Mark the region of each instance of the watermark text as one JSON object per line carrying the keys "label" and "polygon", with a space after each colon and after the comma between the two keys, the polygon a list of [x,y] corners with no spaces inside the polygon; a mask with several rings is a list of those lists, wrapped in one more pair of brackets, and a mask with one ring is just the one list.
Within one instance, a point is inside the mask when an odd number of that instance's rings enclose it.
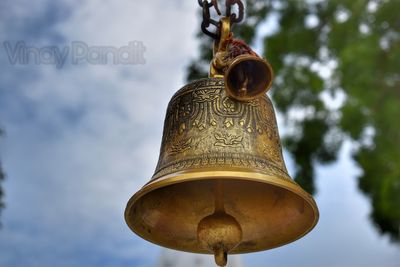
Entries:
{"label": "watermark text", "polygon": [[10,64],[15,65],[19,64],[24,65],[32,64],[39,65],[53,65],[57,68],[62,68],[69,60],[73,65],[80,64],[105,65],[109,64],[120,65],[144,65],[146,61],[144,56],[146,48],[142,42],[138,41],[132,41],[128,43],[128,45],[120,47],[108,46],[90,46],[84,42],[78,41],[71,42],[71,44],[63,47],[55,46],[46,46],[38,47],[29,45],[22,41],[12,44],[11,42],[5,41],[3,44],[5,50]]}

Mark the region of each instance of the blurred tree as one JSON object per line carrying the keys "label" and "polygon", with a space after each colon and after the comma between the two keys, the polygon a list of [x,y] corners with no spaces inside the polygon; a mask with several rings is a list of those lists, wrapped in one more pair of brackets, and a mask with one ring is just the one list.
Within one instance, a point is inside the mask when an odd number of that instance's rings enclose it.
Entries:
{"label": "blurred tree", "polygon": [[[296,164],[295,180],[311,193],[315,193],[314,173],[315,165],[334,162],[344,140],[351,140],[354,145],[353,157],[363,171],[359,179],[359,187],[371,200],[373,209],[371,217],[382,233],[388,233],[395,241],[400,242],[400,56],[400,0],[334,0],[330,1],[302,0],[247,0],[246,21],[234,30],[235,35],[251,44],[256,38],[264,38],[264,54],[274,68],[275,75],[274,88],[271,93],[277,109],[284,116],[288,131],[282,139],[285,147],[292,155]],[[212,56],[210,39],[199,33],[201,53],[200,58],[192,62],[188,69],[188,80],[206,76],[207,68]],[[270,19],[278,21],[278,28],[266,36],[256,36],[258,27]]]}

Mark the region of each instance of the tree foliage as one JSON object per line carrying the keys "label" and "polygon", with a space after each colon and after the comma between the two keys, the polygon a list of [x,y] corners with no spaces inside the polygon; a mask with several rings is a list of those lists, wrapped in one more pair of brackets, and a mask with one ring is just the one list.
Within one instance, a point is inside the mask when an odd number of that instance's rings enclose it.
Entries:
{"label": "tree foliage", "polygon": [[[235,35],[250,43],[257,37],[264,38],[264,55],[274,68],[275,76],[274,87],[271,93],[276,107],[283,115],[289,130],[283,138],[284,147],[292,154],[296,164],[295,180],[311,193],[315,192],[315,165],[335,162],[344,140],[351,140],[354,146],[353,158],[362,170],[359,180],[359,187],[371,200],[373,210],[371,216],[373,221],[381,232],[389,234],[393,240],[400,241],[400,63],[400,0],[344,0],[322,1],[290,0],[247,0],[247,17],[244,23],[235,28]],[[201,58],[194,60],[188,70],[188,80],[204,76],[211,58],[211,40],[199,33],[201,41]],[[279,27],[267,36],[256,36],[257,28],[269,18],[277,18]],[[339,102],[336,106],[331,103]]]}

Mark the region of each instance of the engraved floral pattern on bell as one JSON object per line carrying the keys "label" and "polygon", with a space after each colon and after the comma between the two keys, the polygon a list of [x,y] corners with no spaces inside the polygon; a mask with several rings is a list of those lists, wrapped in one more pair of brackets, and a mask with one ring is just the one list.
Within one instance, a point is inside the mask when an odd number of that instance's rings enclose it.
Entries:
{"label": "engraved floral pattern on bell", "polygon": [[225,92],[223,79],[217,78],[208,78],[199,80],[185,86],[173,96],[168,106],[165,122],[163,138],[159,161],[153,179],[179,171],[201,168],[251,168],[267,174],[289,179],[283,159],[276,120],[272,104],[267,95],[247,102],[238,101],[227,96]]}

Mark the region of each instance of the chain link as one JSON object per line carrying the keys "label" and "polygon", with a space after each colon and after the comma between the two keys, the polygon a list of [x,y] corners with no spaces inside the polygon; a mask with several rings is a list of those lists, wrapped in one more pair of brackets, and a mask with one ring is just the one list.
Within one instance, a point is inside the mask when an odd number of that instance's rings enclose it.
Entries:
{"label": "chain link", "polygon": [[[211,0],[210,2],[207,0],[198,0],[199,5],[203,8],[203,20],[201,26],[202,32],[214,39],[219,39],[219,22],[211,18],[211,9],[213,6],[216,12],[219,16],[223,15],[219,8],[217,0]],[[225,3],[226,8],[226,12],[225,17],[230,17],[231,24],[235,23],[239,23],[243,20],[244,16],[244,5],[242,0],[226,0]],[[232,13],[232,7],[236,5],[238,6],[238,14]],[[211,32],[208,28],[212,25],[216,27],[216,32]]]}
{"label": "chain link", "polygon": [[[242,1],[240,0],[226,0],[226,16],[229,17],[230,17],[231,23],[231,24],[235,23],[239,23],[243,20],[244,16],[244,5]],[[234,14],[231,13],[231,9],[234,5],[238,5],[238,15]]]}

